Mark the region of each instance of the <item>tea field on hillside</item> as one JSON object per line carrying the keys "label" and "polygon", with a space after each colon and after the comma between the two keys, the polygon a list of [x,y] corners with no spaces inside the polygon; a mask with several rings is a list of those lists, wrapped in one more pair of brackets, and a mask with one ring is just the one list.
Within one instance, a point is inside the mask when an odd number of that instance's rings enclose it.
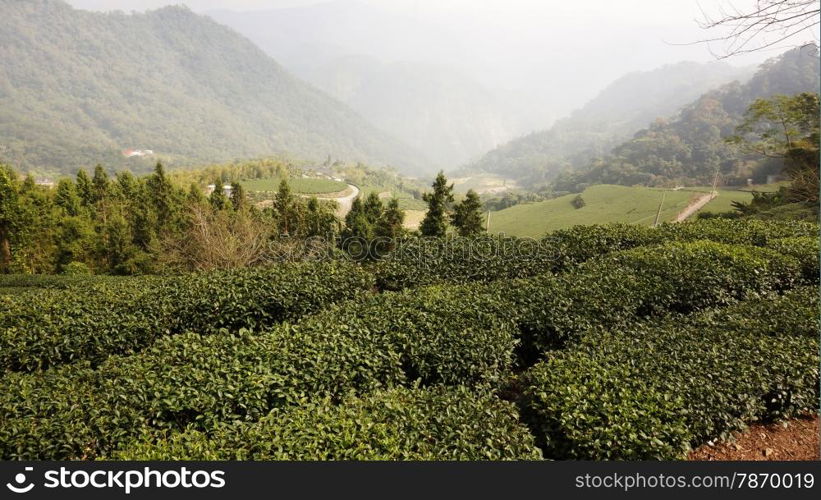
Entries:
{"label": "tea field on hillside", "polygon": [[684,459],[688,450],[755,422],[777,421],[817,409],[819,400],[818,226],[812,223],[715,219],[648,227],[637,225],[580,226],[555,232],[537,241],[494,236],[439,239],[407,238],[382,260],[365,264],[344,259],[174,276],[128,277],[0,276],[0,369],[5,380],[0,399],[0,458],[15,460],[50,459],[174,460],[179,459],[325,460],[330,459],[381,460]]}

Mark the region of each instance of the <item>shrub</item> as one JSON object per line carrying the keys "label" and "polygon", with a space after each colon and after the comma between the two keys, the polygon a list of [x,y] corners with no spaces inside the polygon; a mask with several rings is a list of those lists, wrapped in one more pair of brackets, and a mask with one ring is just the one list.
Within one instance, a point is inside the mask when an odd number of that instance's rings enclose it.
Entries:
{"label": "shrub", "polygon": [[661,243],[666,240],[661,233],[650,227],[626,224],[575,226],[570,228],[552,232],[541,241],[553,249],[556,256],[554,263],[554,270],[564,270],[571,266],[611,252],[631,249],[636,247]]}
{"label": "shrub", "polygon": [[708,240],[721,243],[762,246],[768,246],[772,240],[793,237],[804,237],[819,238],[819,228],[818,224],[800,221],[765,221],[746,219],[711,219],[709,220],[700,220],[678,224],[670,223],[663,224],[656,229],[666,241],[683,241]]}
{"label": "shrub", "polygon": [[543,351],[559,348],[589,329],[599,327],[620,328],[644,319],[720,306],[770,291],[788,288],[798,281],[800,274],[798,262],[794,258],[761,248],[703,242],[675,243],[652,247],[645,247],[613,253],[585,263],[570,273],[521,281],[511,299],[519,312],[517,321],[522,337],[521,357],[525,364],[539,356]]}
{"label": "shrub", "polygon": [[3,298],[8,313],[0,319],[0,368],[9,371],[31,371],[78,360],[88,360],[96,364],[112,354],[131,354],[139,351],[163,336],[188,331],[210,334],[226,329],[234,331],[244,328],[263,329],[282,321],[290,321],[325,307],[336,301],[347,299],[372,288],[372,277],[354,263],[305,264],[194,274],[175,278],[120,281],[89,287],[50,291],[33,301],[27,297]]}
{"label": "shrub", "polygon": [[195,429],[158,439],[149,435],[148,440],[126,443],[112,458],[126,460],[511,460],[540,458],[540,453],[527,429],[518,422],[515,407],[491,395],[475,393],[464,387],[436,387],[428,389],[395,389],[359,398],[349,397],[337,405],[327,399],[311,402],[297,409],[276,410],[256,423],[232,423],[220,425],[208,434]]}
{"label": "shrub", "polygon": [[87,275],[91,275],[93,274],[91,270],[88,265],[82,262],[71,262],[63,267],[61,274],[69,276]]}
{"label": "shrub", "polygon": [[[760,310],[760,301],[733,306],[725,313],[713,312],[686,319],[637,326],[617,332],[590,332],[568,350],[550,352],[547,359],[524,374],[520,383],[524,388],[521,402],[523,414],[548,458],[605,459],[680,459],[688,446],[695,446],[739,428],[751,421],[784,418],[818,406],[818,338],[796,335],[767,335],[750,329],[749,325],[733,320],[743,313],[774,325],[773,330],[783,330],[794,327],[796,320],[789,307],[797,300],[812,305],[815,291],[803,289],[798,294],[772,299],[773,305]],[[801,330],[816,328],[817,318],[804,315]],[[777,310],[784,316],[772,316]]]}
{"label": "shrub", "polygon": [[778,253],[796,258],[800,262],[804,281],[810,284],[818,284],[821,271],[819,268],[819,239],[816,237],[802,237],[773,239],[768,246]]}
{"label": "shrub", "polygon": [[[145,351],[128,357],[113,356],[97,368],[77,377],[75,366],[59,367],[39,374],[7,376],[14,387],[0,395],[0,419],[7,424],[0,431],[0,457],[20,459],[58,459],[101,456],[143,427],[176,432],[190,427],[207,431],[222,422],[259,419],[272,408],[301,405],[307,398],[326,397],[337,399],[351,392],[363,394],[385,388],[411,384],[494,384],[508,374],[516,342],[513,322],[485,307],[482,296],[465,286],[368,297],[334,306],[295,325],[285,324],[263,335],[244,331],[234,335],[210,335],[182,334],[161,339]],[[77,430],[66,435],[65,429]]]}
{"label": "shrub", "polygon": [[475,237],[419,238],[409,238],[401,241],[394,252],[375,264],[374,268],[378,289],[393,291],[436,284],[461,284],[527,277],[547,272],[553,268],[556,258],[555,249],[536,240],[484,235]]}
{"label": "shrub", "polygon": [[819,299],[818,288],[814,286],[803,286],[787,292],[782,296],[775,298],[768,296],[747,300],[722,309],[709,310],[690,319],[689,323],[695,327],[714,328],[717,324],[729,330],[752,332],[762,336],[796,336],[817,340],[819,335]]}
{"label": "shrub", "polygon": [[771,250],[739,245],[730,245],[705,241],[687,243],[672,243],[655,247],[647,247],[611,254],[591,263],[584,270],[594,276],[616,266],[633,270],[637,277],[652,280],[652,288],[645,291],[643,311],[658,309],[684,312],[722,305],[767,291],[792,288],[800,279],[800,267],[796,259]]}

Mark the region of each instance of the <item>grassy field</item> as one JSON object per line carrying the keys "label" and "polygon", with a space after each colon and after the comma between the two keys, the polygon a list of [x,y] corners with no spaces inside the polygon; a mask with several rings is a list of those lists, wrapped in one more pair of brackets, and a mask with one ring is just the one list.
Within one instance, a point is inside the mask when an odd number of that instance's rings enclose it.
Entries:
{"label": "grassy field", "polygon": [[465,193],[471,189],[480,194],[487,193],[498,193],[513,189],[517,189],[519,187],[515,181],[493,174],[483,174],[479,175],[474,175],[469,177],[457,178],[452,179],[456,193]]}
{"label": "grassy field", "polygon": [[[573,194],[542,202],[523,204],[490,214],[490,232],[519,236],[536,237],[551,231],[582,224],[599,224],[616,222],[649,225],[653,223],[663,192],[665,197],[659,221],[670,221],[693,200],[699,196],[710,191],[710,186],[693,187],[677,190],[609,185],[597,185],[589,188],[581,194],[586,206],[576,209],[570,202],[577,196]],[[699,211],[703,212],[716,213],[733,211],[733,201],[748,202],[752,199],[752,191],[775,191],[779,185],[762,185],[736,189],[719,188],[719,195]]]}
{"label": "grassy field", "polygon": [[695,198],[702,192],[685,190],[674,191],[654,188],[607,185],[597,185],[587,189],[581,195],[586,205],[578,210],[570,202],[577,196],[573,194],[542,202],[517,205],[501,211],[490,213],[490,232],[519,236],[536,237],[551,231],[577,225],[621,222],[648,225],[653,223],[663,195],[664,199],[660,219],[662,221],[671,220]]}
{"label": "grassy field", "polygon": [[[290,178],[288,182],[292,191],[296,193],[305,194],[316,194],[333,193],[343,191],[348,187],[346,183],[328,179],[312,178]],[[281,179],[276,177],[259,179],[252,179],[241,181],[242,186],[249,192],[274,191],[278,190]]]}
{"label": "grassy field", "polygon": [[719,196],[710,201],[700,212],[714,213],[729,212],[734,210],[732,203],[734,201],[749,203],[752,199],[752,193],[749,191],[726,189],[719,189]]}

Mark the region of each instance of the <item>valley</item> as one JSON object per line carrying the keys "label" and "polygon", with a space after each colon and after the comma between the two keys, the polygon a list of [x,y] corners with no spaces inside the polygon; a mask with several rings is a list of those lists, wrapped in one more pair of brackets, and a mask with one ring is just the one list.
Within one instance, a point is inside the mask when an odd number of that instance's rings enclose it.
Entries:
{"label": "valley", "polygon": [[[677,470],[684,460],[818,460],[819,359],[821,67],[817,38],[757,46],[725,25],[789,10],[816,32],[820,10],[810,1],[757,0],[757,11],[702,26],[687,18],[689,2],[435,2],[199,0],[169,7],[161,0],[0,0],[0,378],[0,460],[140,463],[350,461],[369,471],[376,461],[535,461],[550,485],[556,461],[609,461]],[[481,479],[510,497],[513,486],[490,475]],[[393,485],[427,480],[413,470]],[[319,473],[315,481],[345,490]],[[729,40],[725,57],[711,53]]]}

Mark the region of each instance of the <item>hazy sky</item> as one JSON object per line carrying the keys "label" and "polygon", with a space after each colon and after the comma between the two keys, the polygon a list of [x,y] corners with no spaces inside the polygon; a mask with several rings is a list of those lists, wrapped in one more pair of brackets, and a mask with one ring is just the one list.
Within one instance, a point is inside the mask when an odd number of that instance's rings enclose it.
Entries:
{"label": "hazy sky", "polygon": [[[533,43],[554,40],[559,36],[574,35],[582,46],[605,42],[596,38],[596,34],[610,32],[616,29],[643,30],[644,46],[637,49],[639,53],[655,52],[659,57],[650,59],[672,62],[680,60],[712,60],[712,56],[706,45],[688,46],[675,46],[670,44],[690,42],[704,38],[708,35],[697,26],[696,19],[702,19],[700,6],[709,13],[715,14],[721,6],[736,6],[742,8],[752,5],[755,0],[475,0],[359,0],[360,2],[436,23],[448,23],[455,31],[491,29],[497,34],[503,33],[509,43],[532,47]],[[199,12],[215,9],[242,10],[274,9],[317,4],[320,0],[67,0],[71,4],[80,8],[102,10],[141,10],[157,8],[171,4],[182,3]],[[775,50],[766,53],[735,57],[732,62],[736,64],[755,63],[779,51]],[[606,43],[610,52],[614,46],[632,51],[631,40],[608,39]]]}
{"label": "hazy sky", "polygon": [[[538,116],[556,118],[583,104],[616,78],[628,72],[653,69],[666,64],[687,60],[704,62],[716,59],[706,44],[681,45],[718,35],[703,31],[696,22],[703,18],[698,0],[335,0],[339,3],[354,1],[413,20],[417,25],[430,26],[431,36],[414,35],[412,39],[365,41],[354,47],[344,47],[352,52],[385,60],[413,60],[453,67],[471,75],[482,84],[498,92],[519,93],[539,109]],[[85,9],[137,11],[183,2],[198,13],[214,9],[243,10],[263,10],[314,5],[321,2],[312,0],[66,0],[72,5]],[[726,62],[739,66],[756,64],[785,50],[783,46],[770,50],[731,58]],[[700,4],[709,14],[717,14],[720,7],[734,5],[743,9],[753,5],[755,0],[701,0]],[[721,45],[713,47],[720,53]]]}

